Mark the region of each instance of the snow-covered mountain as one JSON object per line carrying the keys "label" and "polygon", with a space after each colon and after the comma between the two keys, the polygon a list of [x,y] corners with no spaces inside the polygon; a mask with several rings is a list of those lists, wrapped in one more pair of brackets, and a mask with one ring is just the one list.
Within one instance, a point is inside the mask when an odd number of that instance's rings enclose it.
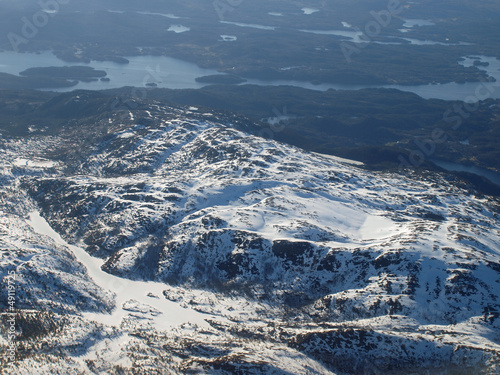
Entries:
{"label": "snow-covered mountain", "polygon": [[[151,103],[126,113],[101,113],[78,129],[67,129],[58,136],[33,136],[27,139],[2,141],[2,218],[0,234],[2,277],[16,269],[20,327],[18,361],[4,368],[7,373],[29,373],[36,366],[38,373],[124,373],[163,374],[167,373],[388,374],[487,374],[500,372],[500,250],[499,201],[494,198],[475,194],[455,178],[434,174],[402,175],[371,172],[336,158],[312,153],[242,132],[246,120],[191,108],[177,108]],[[89,135],[81,148],[81,134]]]}

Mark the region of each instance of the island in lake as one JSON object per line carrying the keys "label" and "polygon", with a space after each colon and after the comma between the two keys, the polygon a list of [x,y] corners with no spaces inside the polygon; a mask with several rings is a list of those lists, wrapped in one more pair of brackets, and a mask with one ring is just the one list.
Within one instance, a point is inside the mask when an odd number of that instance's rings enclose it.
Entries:
{"label": "island in lake", "polygon": [[91,67],[83,66],[65,66],[63,67],[36,67],[25,70],[20,73],[21,76],[30,77],[44,77],[69,80],[84,81],[94,80],[105,77],[108,74],[102,70],[97,70]]}

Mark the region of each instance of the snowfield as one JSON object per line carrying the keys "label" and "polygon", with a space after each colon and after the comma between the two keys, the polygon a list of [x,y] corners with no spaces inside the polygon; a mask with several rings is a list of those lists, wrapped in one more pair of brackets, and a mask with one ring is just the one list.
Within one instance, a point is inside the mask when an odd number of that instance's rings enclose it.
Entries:
{"label": "snowfield", "polygon": [[[0,213],[0,277],[16,270],[18,325],[18,359],[9,365],[1,358],[5,374],[101,373],[112,374],[242,373],[263,374],[500,374],[500,250],[499,201],[492,197],[477,195],[454,177],[430,173],[405,176],[370,172],[350,162],[305,151],[243,132],[240,119],[193,108],[174,108],[150,102],[124,116],[106,113],[87,123],[89,130],[99,122],[109,127],[105,135],[91,140],[85,152],[69,147],[76,134],[69,131],[57,136],[32,136],[27,140],[0,139]],[[5,292],[0,299],[0,306],[6,306]],[[67,155],[54,152],[66,148]]]}
{"label": "snowfield", "polygon": [[209,327],[205,320],[207,316],[182,307],[163,298],[164,285],[160,283],[135,281],[117,277],[101,270],[102,260],[91,256],[79,247],[67,244],[36,211],[31,213],[29,223],[38,234],[50,237],[56,243],[70,249],[80,263],[84,265],[90,277],[98,286],[115,294],[115,302],[116,308],[112,314],[92,313],[83,314],[85,318],[107,325],[120,327],[124,320],[129,314],[149,321],[148,323],[157,330],[166,330],[174,326],[185,323],[197,324],[201,327]]}

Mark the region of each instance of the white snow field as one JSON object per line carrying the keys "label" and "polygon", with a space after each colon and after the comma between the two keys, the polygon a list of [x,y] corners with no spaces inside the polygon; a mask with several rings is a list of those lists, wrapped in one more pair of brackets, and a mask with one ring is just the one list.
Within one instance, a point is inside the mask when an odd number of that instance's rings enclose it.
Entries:
{"label": "white snow field", "polygon": [[[211,111],[166,106],[151,102],[124,115],[103,113],[74,132],[68,128],[56,136],[33,135],[25,139],[0,139],[0,276],[5,283],[8,273],[15,270],[18,358],[11,364],[0,358],[3,374],[168,374],[191,373],[230,374],[499,374],[500,352],[500,205],[497,198],[477,194],[454,176],[431,173],[403,175],[368,171],[348,161],[312,153],[238,130],[246,120]],[[94,127],[105,126],[103,133],[82,145],[76,134],[96,134]],[[0,301],[5,321],[5,292]],[[2,330],[1,350],[8,345]]]}

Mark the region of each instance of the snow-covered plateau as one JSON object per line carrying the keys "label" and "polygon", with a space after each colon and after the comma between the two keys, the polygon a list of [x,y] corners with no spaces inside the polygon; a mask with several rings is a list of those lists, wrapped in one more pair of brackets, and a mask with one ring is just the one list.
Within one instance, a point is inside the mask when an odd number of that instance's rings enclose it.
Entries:
{"label": "snow-covered plateau", "polygon": [[11,362],[4,354],[0,359],[3,374],[500,374],[500,206],[497,198],[479,195],[454,177],[434,173],[412,172],[404,175],[368,171],[355,165],[245,133],[238,118],[192,108],[171,107],[151,102],[129,112],[102,112],[89,119],[78,129],[66,129],[59,134],[0,139],[0,253],[2,354],[8,349],[9,311],[7,281],[15,271],[16,360]]}

